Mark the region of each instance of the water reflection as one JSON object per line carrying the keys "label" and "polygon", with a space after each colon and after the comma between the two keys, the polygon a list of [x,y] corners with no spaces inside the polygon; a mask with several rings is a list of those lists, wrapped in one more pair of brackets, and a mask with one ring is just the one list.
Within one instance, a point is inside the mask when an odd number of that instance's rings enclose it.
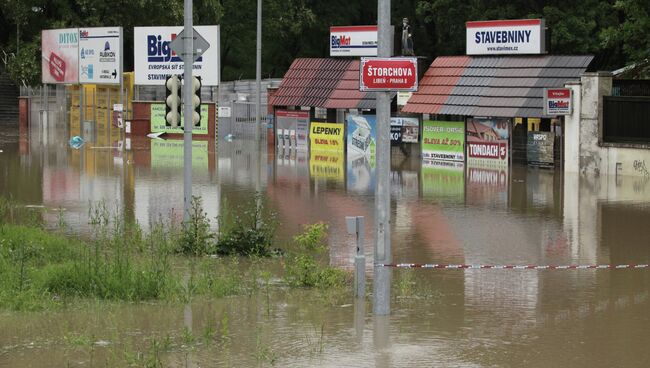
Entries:
{"label": "water reflection", "polygon": [[[330,304],[307,292],[275,296],[270,302],[247,296],[177,307],[149,305],[108,307],[108,313],[57,312],[50,315],[0,316],[0,357],[11,366],[43,366],[43,361],[59,365],[80,357],[51,342],[71,329],[109,340],[161,332],[180,334],[185,326],[196,332],[226,316],[233,322],[229,348],[206,347],[187,357],[179,353],[176,366],[234,365],[241,366],[261,365],[254,353],[263,347],[275,353],[281,366],[408,366],[412,365],[499,366],[528,361],[530,365],[641,366],[650,359],[646,344],[650,341],[650,279],[648,271],[602,270],[567,271],[477,270],[415,270],[411,281],[402,283],[405,289],[416,288],[417,294],[398,290],[391,295],[391,317],[371,318],[369,304],[347,300]],[[643,178],[602,178],[589,180],[555,171],[516,166],[510,168],[473,163],[420,162],[418,158],[393,155],[391,176],[393,261],[399,262],[491,264],[649,263],[650,184]],[[86,231],[88,203],[104,199],[144,225],[173,212],[182,218],[182,143],[174,140],[125,139],[112,124],[76,124],[57,111],[44,116],[36,110],[29,130],[0,130],[0,194],[27,204],[42,205],[51,210],[64,207],[65,221],[80,232]],[[193,143],[193,193],[202,196],[208,216],[214,220],[226,203],[242,203],[260,189],[281,220],[277,241],[285,244],[305,224],[322,221],[330,223],[330,263],[351,269],[354,258],[354,241],[345,232],[344,216],[365,216],[365,246],[368,276],[372,273],[374,178],[371,159],[348,160],[343,153],[259,149],[255,142],[236,139],[231,142],[197,141]],[[83,135],[89,142],[77,151],[66,144],[74,135]],[[54,212],[48,211],[45,218],[52,226],[58,220]],[[398,284],[407,270],[395,270],[392,275]],[[41,344],[27,355],[29,341]]]}

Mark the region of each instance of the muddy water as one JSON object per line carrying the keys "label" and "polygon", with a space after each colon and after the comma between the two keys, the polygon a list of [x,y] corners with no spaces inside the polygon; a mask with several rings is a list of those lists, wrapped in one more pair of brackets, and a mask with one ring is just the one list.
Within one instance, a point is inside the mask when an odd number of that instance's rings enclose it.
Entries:
{"label": "muddy water", "polygon": [[[311,291],[284,291],[183,304],[102,304],[49,313],[0,313],[0,367],[96,366],[143,366],[155,354],[158,343],[165,366],[184,367],[234,366],[346,367],[443,366],[533,366],[646,367],[650,362],[650,270],[525,271],[521,270],[398,270],[393,270],[393,288],[390,317],[373,317],[370,302],[355,302],[349,294],[332,295]],[[443,163],[421,164],[417,159],[394,155],[391,174],[393,258],[395,262],[497,264],[619,264],[650,263],[650,180],[622,177],[587,180],[555,171],[520,167],[508,169],[457,166]],[[61,207],[65,221],[80,232],[87,231],[88,202],[103,200],[118,207],[145,226],[162,214],[182,208],[182,143],[177,141],[122,140],[110,125],[76,126],[53,113],[45,128],[35,113],[30,130],[0,129],[0,194],[27,204],[46,206],[46,220],[54,227]],[[350,269],[354,255],[353,240],[345,234],[344,216],[366,216],[366,257],[372,258],[373,188],[376,176],[367,162],[346,162],[344,157],[261,151],[248,141],[235,139],[231,142],[196,141],[193,151],[194,193],[203,197],[206,210],[212,219],[227,205],[252,199],[256,190],[261,191],[281,222],[277,243],[283,245],[305,224],[323,220],[331,224],[330,262]],[[72,135],[84,135],[90,141],[77,151],[66,144]]]}

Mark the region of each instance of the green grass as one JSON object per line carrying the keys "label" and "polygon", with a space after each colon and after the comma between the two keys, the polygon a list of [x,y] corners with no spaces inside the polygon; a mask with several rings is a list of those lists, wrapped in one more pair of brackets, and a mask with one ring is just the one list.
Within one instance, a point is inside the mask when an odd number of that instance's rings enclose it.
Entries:
{"label": "green grass", "polygon": [[[282,259],[269,257],[274,223],[261,215],[260,207],[253,203],[254,209],[241,215],[232,216],[232,220],[221,219],[223,232],[212,234],[200,202],[196,200],[192,226],[185,229],[161,219],[151,225],[150,231],[145,233],[137,223],[127,223],[119,215],[110,213],[105,204],[91,205],[88,213],[93,232],[89,239],[80,239],[69,232],[67,226],[60,221],[59,230],[45,230],[37,214],[33,212],[22,213],[15,203],[0,198],[0,310],[30,311],[63,307],[84,300],[98,300],[136,302],[151,300],[161,300],[187,302],[197,295],[218,298],[234,295],[250,294],[262,290],[268,294],[271,279],[284,280],[286,285],[297,287],[335,288],[349,284],[350,273],[325,265],[327,225],[319,224],[306,227],[304,233],[295,237],[297,251],[289,253]],[[257,234],[242,240],[235,236],[241,231]],[[208,250],[221,249],[218,256],[205,257]],[[229,244],[229,251],[223,251],[224,244]]]}

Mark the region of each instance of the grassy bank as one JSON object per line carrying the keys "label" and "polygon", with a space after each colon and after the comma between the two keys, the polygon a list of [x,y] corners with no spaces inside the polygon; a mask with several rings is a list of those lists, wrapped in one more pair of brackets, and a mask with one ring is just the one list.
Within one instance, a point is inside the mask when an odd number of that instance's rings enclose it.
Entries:
{"label": "grassy bank", "polygon": [[183,228],[172,222],[161,219],[151,225],[145,233],[137,223],[127,222],[119,215],[119,211],[110,212],[102,202],[89,207],[88,220],[93,229],[92,236],[82,239],[72,233],[61,220],[55,230],[45,230],[38,212],[0,198],[0,310],[37,310],[62,307],[83,299],[110,300],[132,302],[158,300],[186,302],[196,296],[220,297],[254,292],[260,288],[269,287],[271,279],[276,287],[306,287],[333,288],[346,286],[350,280],[349,273],[327,266],[325,247],[327,225],[317,224],[306,227],[304,233],[296,236],[290,252],[274,248],[273,238],[276,222],[266,210],[252,202],[252,207],[228,209],[225,216],[219,219],[219,232],[212,232],[210,221],[204,213],[199,198],[194,201],[190,225]]}

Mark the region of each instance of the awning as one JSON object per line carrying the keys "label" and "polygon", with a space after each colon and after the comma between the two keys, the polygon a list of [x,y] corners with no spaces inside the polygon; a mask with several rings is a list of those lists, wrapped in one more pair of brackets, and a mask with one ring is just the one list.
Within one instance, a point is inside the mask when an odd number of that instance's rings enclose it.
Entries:
{"label": "awning", "polygon": [[594,56],[570,56],[540,55],[538,56],[449,56],[436,58],[419,83],[419,90],[413,94],[402,111],[412,113],[441,114],[469,116],[508,117],[535,117],[539,118],[543,116],[543,88],[564,87],[566,82],[580,79],[580,75],[585,72]]}
{"label": "awning", "polygon": [[338,109],[375,109],[375,97],[374,93],[359,92],[359,60],[326,58],[299,58],[294,61],[284,77],[277,91],[270,100],[270,104],[274,106],[305,106]]}

